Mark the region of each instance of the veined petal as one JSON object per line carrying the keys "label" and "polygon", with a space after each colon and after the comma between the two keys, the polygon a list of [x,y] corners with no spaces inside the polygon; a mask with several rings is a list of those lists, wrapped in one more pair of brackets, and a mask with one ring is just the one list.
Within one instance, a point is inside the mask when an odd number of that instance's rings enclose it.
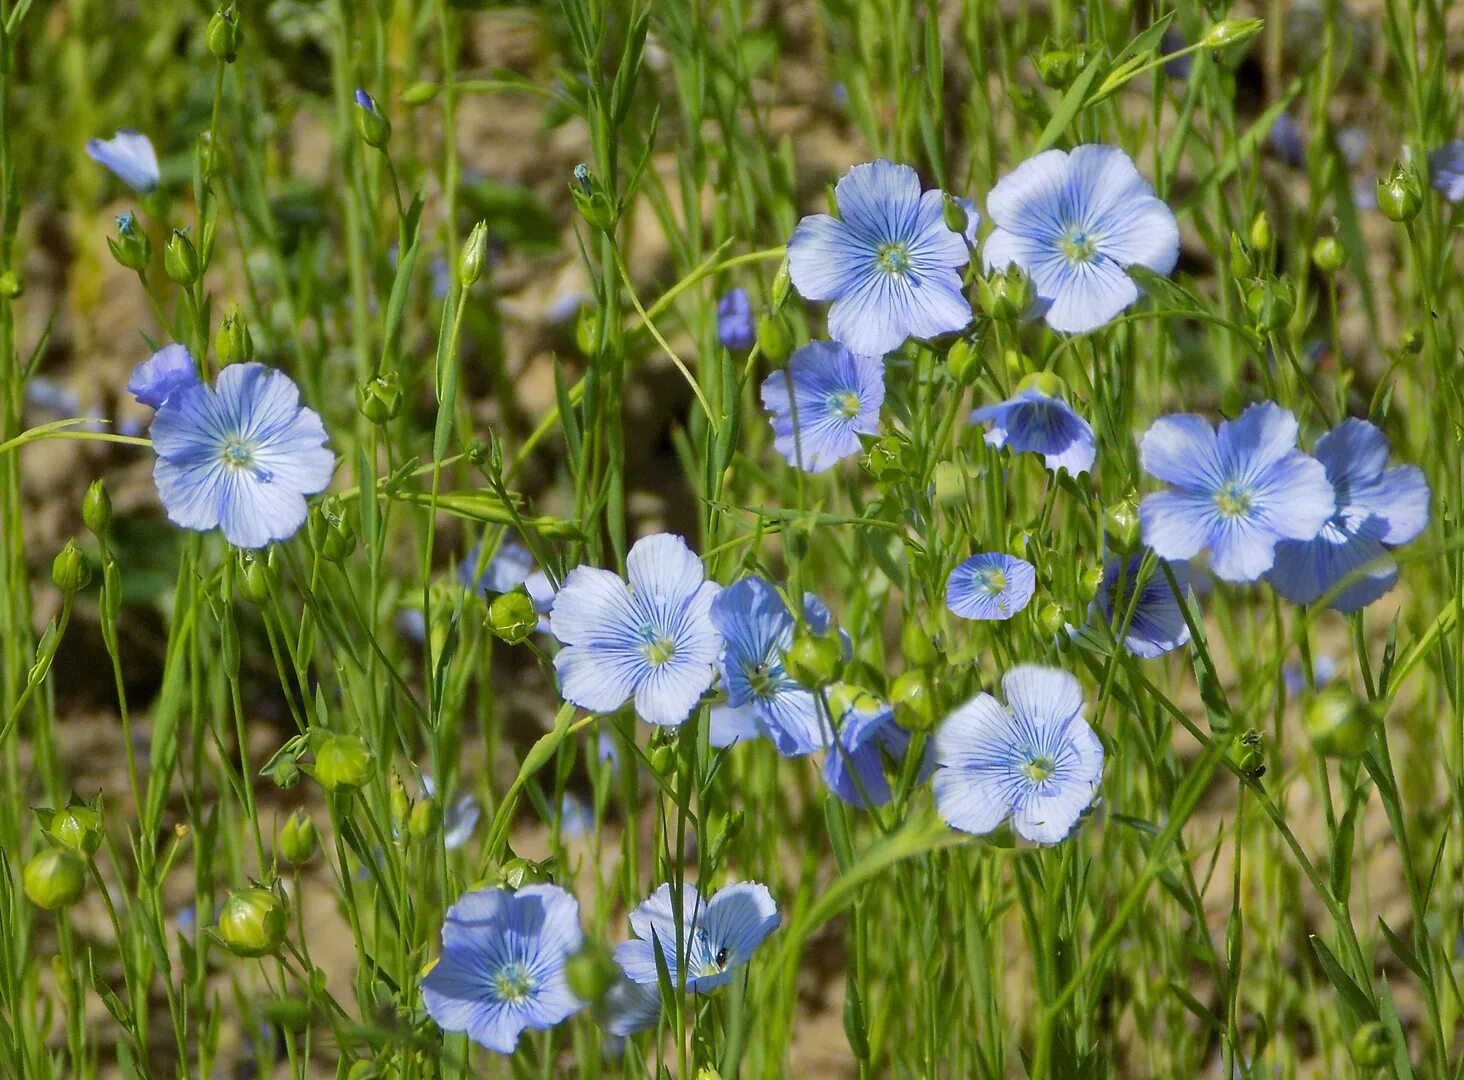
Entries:
{"label": "veined petal", "polygon": [[1106,258],[1097,258],[1092,261],[1073,265],[1063,283],[1051,297],[1051,302],[1044,318],[1050,327],[1061,332],[1080,333],[1101,327],[1120,314],[1138,298],[1139,292],[1136,282],[1126,274],[1118,264]]}
{"label": "veined petal", "polygon": [[1272,465],[1281,461],[1297,449],[1298,423],[1292,413],[1273,402],[1260,402],[1247,407],[1239,418],[1220,423],[1216,441],[1220,459],[1230,465],[1229,475],[1243,468],[1245,476],[1259,476]]}
{"label": "veined petal", "polygon": [[910,166],[879,160],[853,166],[836,184],[834,194],[843,220],[862,234],[893,240],[908,240],[916,223],[921,199],[921,184],[918,174]]}
{"label": "veined petal", "polygon": [[705,570],[700,560],[681,537],[666,532],[642,538],[633,545],[626,559],[627,578],[638,597],[653,598],[658,606],[683,602],[695,594],[705,580]]}
{"label": "veined petal", "polygon": [[1206,494],[1186,491],[1165,491],[1148,495],[1142,501],[1139,508],[1143,542],[1164,559],[1179,561],[1190,559],[1209,544],[1220,519],[1214,500]]}
{"label": "veined petal", "polygon": [[1161,480],[1182,487],[1208,491],[1218,489],[1224,481],[1214,428],[1204,417],[1192,414],[1175,414],[1158,418],[1145,433],[1140,442],[1140,459],[1144,471]]}
{"label": "veined petal", "polygon": [[861,241],[845,223],[829,215],[818,214],[801,219],[788,245],[789,274],[795,287],[804,299],[818,301],[835,300],[853,290],[874,263],[875,251]]}
{"label": "veined petal", "polygon": [[707,903],[702,926],[711,943],[719,950],[727,949],[726,966],[730,967],[745,963],[753,953],[779,926],[780,918],[776,904],[766,886],[754,881],[730,884],[716,892]]}
{"label": "veined petal", "polygon": [[1058,669],[1029,664],[1023,664],[1009,670],[1002,679],[1002,691],[1012,713],[1019,719],[1034,725],[1065,724],[1080,713],[1083,705],[1083,694],[1078,680],[1068,672]]}

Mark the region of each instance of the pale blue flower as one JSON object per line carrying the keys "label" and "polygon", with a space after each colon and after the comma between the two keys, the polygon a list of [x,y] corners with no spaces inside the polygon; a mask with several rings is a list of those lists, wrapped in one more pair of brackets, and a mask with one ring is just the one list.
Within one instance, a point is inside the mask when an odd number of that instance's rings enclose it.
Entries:
{"label": "pale blue flower", "polygon": [[744,351],[750,349],[757,339],[750,300],[745,290],[739,287],[733,287],[718,302],[717,313],[718,340],[726,348],[733,351]]}
{"label": "pale blue flower", "polygon": [[713,681],[721,640],[707,614],[721,587],[706,580],[702,563],[679,536],[662,533],[638,540],[627,556],[628,583],[609,571],[581,565],[569,573],[555,597],[550,618],[550,631],[564,646],[553,660],[564,699],[593,712],[612,712],[633,698],[637,714],[649,723],[672,727],[682,724]]}
{"label": "pale blue flower", "polygon": [[84,147],[91,158],[111,171],[136,192],[145,194],[157,188],[160,181],[160,167],[154,148],[147,136],[131,129],[123,129],[116,132],[112,140],[89,139]]}
{"label": "pale blue flower", "polygon": [[1054,472],[1064,468],[1072,475],[1090,471],[1096,456],[1096,440],[1091,426],[1059,396],[1046,393],[1035,384],[1017,391],[1010,399],[974,410],[970,419],[987,424],[986,442],[995,447],[1006,446],[1017,452],[1031,452],[1043,455],[1046,467]]}
{"label": "pale blue flower", "polygon": [[1317,441],[1314,452],[1335,492],[1336,512],[1310,541],[1282,541],[1267,579],[1281,595],[1294,603],[1314,603],[1336,586],[1349,582],[1329,603],[1343,613],[1355,612],[1379,599],[1396,585],[1398,570],[1388,551],[1415,539],[1427,525],[1430,512],[1430,490],[1422,471],[1411,465],[1387,467],[1389,447],[1385,434],[1366,420],[1350,418]]}
{"label": "pale blue flower", "polygon": [[[463,847],[470,839],[481,816],[481,807],[477,799],[468,791],[459,791],[453,799],[443,810],[442,821],[445,849],[451,851]],[[435,782],[430,774],[423,772],[421,776],[421,789],[426,798],[435,798]]]}
{"label": "pale blue flower", "polygon": [[1442,194],[1446,200],[1452,203],[1464,201],[1464,141],[1455,139],[1432,151],[1428,156],[1431,185]]}
{"label": "pale blue flower", "polygon": [[882,160],[855,166],[837,184],[834,192],[840,217],[818,214],[801,219],[788,246],[788,265],[793,284],[806,300],[833,301],[828,318],[829,335],[857,354],[879,356],[899,347],[909,336],[924,339],[962,330],[973,316],[958,270],[970,260],[965,239],[945,226],[943,193],[935,189],[922,193],[919,177],[911,167]]}
{"label": "pale blue flower", "polygon": [[529,548],[517,539],[506,537],[502,539],[480,574],[478,569],[482,556],[482,541],[474,544],[457,570],[462,585],[486,597],[511,591],[527,581],[533,566],[533,557]]}
{"label": "pale blue flower", "polygon": [[823,773],[826,784],[840,800],[853,807],[882,806],[890,802],[893,795],[886,773],[886,761],[901,762],[910,745],[910,734],[896,722],[891,706],[867,693],[858,693],[849,703],[839,721],[837,735],[824,760]]}
{"label": "pale blue flower", "polygon": [[[781,654],[792,645],[797,625],[795,617],[774,587],[762,578],[749,575],[723,590],[710,607],[710,620],[727,643],[719,662],[729,708],[751,708],[760,730],[770,738],[783,756],[808,754],[828,744],[816,698],[786,672]],[[804,596],[804,621],[816,635],[827,632],[830,622],[829,610],[813,595]],[[719,740],[727,734],[725,721],[716,724]]]}
{"label": "pale blue flower", "polygon": [[[1140,575],[1144,559],[1142,552],[1123,560],[1111,555],[1106,558],[1102,582],[1093,602],[1093,608],[1105,622],[1117,629],[1129,618],[1123,642],[1130,652],[1142,658],[1151,659],[1184,645],[1190,640],[1190,631],[1178,600],[1158,560],[1140,587]],[[1183,563],[1168,563],[1181,596],[1188,590],[1189,569]],[[1137,604],[1133,600],[1137,589]]]}
{"label": "pale blue flower", "polygon": [[165,346],[135,368],[126,387],[139,403],[157,409],[174,393],[196,385],[200,382],[194,360],[186,346],[174,343]]}
{"label": "pale blue flower", "polygon": [[761,386],[761,399],[771,416],[775,447],[790,464],[812,473],[830,469],[840,460],[861,451],[859,436],[878,433],[880,409],[885,397],[883,361],[877,357],[854,354],[837,342],[814,341],[795,352],[786,368],[771,373]]}
{"label": "pale blue flower", "polygon": [[1029,275],[1048,326],[1063,332],[1085,332],[1106,324],[1139,298],[1138,286],[1125,269],[1139,265],[1159,274],[1169,274],[1178,259],[1179,237],[1176,219],[1120,148],[1101,145],[1082,145],[1069,152],[1052,148],[1029,159],[999,181],[986,200],[995,229],[986,239],[982,254],[987,270],[1003,270],[1013,263]]}
{"label": "pale blue flower", "polygon": [[170,394],[159,408],[149,429],[157,459],[153,477],[169,519],[181,527],[203,531],[220,527],[228,542],[240,548],[258,548],[293,535],[306,519],[306,497],[324,491],[334,474],[335,460],[318,414],[300,404],[298,388],[288,376],[254,362],[225,367],[213,388],[202,382]]}
{"label": "pale blue flower", "polygon": [[736,968],[746,964],[759,945],[779,926],[778,908],[765,885],[749,882],[730,884],[705,901],[694,884],[682,885],[679,937],[671,884],[663,884],[630,914],[630,924],[635,937],[617,946],[614,958],[629,979],[644,986],[658,985],[656,953],[658,945],[673,986],[679,985],[685,972],[685,989],[703,994],[731,982]]}
{"label": "pale blue flower", "polygon": [[547,1030],[585,1007],[569,988],[565,972],[566,963],[584,945],[577,900],[555,885],[534,885],[512,892],[493,887],[466,893],[449,909],[442,931],[443,950],[439,960],[422,981],[422,995],[429,1015],[444,1031],[465,1032],[477,1043],[500,1054],[512,1054],[524,1029]]}
{"label": "pale blue flower", "polygon": [[604,1030],[621,1041],[637,1033],[655,1028],[659,1022],[661,1011],[660,991],[656,984],[640,985],[621,974],[594,1008],[595,1019]]}
{"label": "pale blue flower", "polygon": [[1062,670],[1022,664],[1006,673],[1001,682],[1005,705],[989,694],[981,693],[954,712],[936,732],[933,786],[938,813],[952,827],[978,835],[990,834],[1009,818],[1018,835],[1038,844],[1054,844],[1065,838],[1092,803],[1102,777],[1103,747],[1082,715],[1083,695],[1077,679]]}
{"label": "pale blue flower", "polygon": [[1016,557],[1000,553],[980,553],[969,558],[953,569],[947,581],[946,598],[948,608],[959,617],[975,620],[1006,620],[1025,608],[1035,592],[1036,578],[1034,565]]}

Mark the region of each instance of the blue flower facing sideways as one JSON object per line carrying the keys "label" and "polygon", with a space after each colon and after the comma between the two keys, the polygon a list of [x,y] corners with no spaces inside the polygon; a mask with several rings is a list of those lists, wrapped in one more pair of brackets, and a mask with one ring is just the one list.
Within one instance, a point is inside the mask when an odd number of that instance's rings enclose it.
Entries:
{"label": "blue flower facing sideways", "polygon": [[1430,492],[1422,471],[1411,465],[1388,467],[1389,443],[1380,429],[1365,420],[1349,418],[1318,440],[1314,452],[1335,492],[1336,512],[1309,541],[1282,541],[1267,579],[1280,595],[1295,603],[1314,603],[1336,587],[1348,582],[1329,603],[1335,609],[1348,615],[1378,600],[1395,586],[1399,570],[1387,552],[1416,538],[1429,523]]}
{"label": "blue flower facing sideways", "polygon": [[964,237],[946,227],[943,193],[937,190],[921,192],[920,178],[912,167],[879,160],[854,166],[834,187],[840,217],[820,213],[801,219],[788,246],[788,264],[792,283],[806,300],[833,302],[828,315],[829,335],[857,354],[879,356],[899,347],[908,337],[929,338],[963,329],[973,317],[959,271],[971,257]]}
{"label": "blue flower facing sideways", "polygon": [[840,800],[853,807],[885,806],[894,796],[886,774],[885,761],[900,762],[909,748],[910,734],[896,722],[891,706],[867,693],[845,684],[835,684],[828,696],[830,710],[839,714],[837,735],[824,760],[823,773],[826,784]]}
{"label": "blue flower facing sideways", "polygon": [[754,952],[781,923],[776,904],[765,885],[744,881],[727,886],[705,901],[695,885],[684,883],[681,892],[681,925],[678,937],[671,884],[663,884],[630,914],[629,921],[635,937],[617,946],[614,957],[629,980],[646,987],[659,984],[656,956],[657,944],[674,987],[684,979],[685,990],[703,994],[730,983],[736,968],[747,963]]}
{"label": "blue flower facing sideways", "polygon": [[109,140],[94,138],[88,140],[85,147],[87,153],[91,158],[111,171],[136,192],[146,194],[157,188],[160,181],[160,167],[154,148],[147,136],[131,129],[121,129]]}
{"label": "blue flower facing sideways", "polygon": [[445,1031],[466,1032],[475,1042],[502,1055],[512,1053],[524,1029],[547,1030],[585,1007],[569,988],[565,972],[566,962],[584,945],[577,900],[555,885],[534,885],[512,892],[494,887],[466,893],[449,909],[442,931],[443,954],[421,983],[428,1015]]}
{"label": "blue flower facing sideways", "polygon": [[968,558],[952,570],[947,582],[946,594],[947,606],[955,614],[963,618],[975,620],[1006,620],[1024,609],[1035,592],[1036,578],[1034,565],[1016,557],[999,553],[981,553]]}
{"label": "blue flower facing sideways", "polygon": [[[726,643],[719,664],[728,705],[733,710],[750,709],[760,732],[771,738],[780,754],[791,757],[810,753],[828,744],[828,738],[814,694],[798,684],[785,670],[782,655],[792,644],[798,623],[773,585],[758,576],[747,576],[723,590],[710,607],[710,619]],[[827,607],[810,593],[804,597],[804,622],[814,634],[826,634],[831,620]],[[714,725],[718,742],[726,738],[731,717],[719,717]]]}
{"label": "blue flower facing sideways", "polygon": [[1006,704],[983,692],[959,708],[940,726],[935,737],[936,771],[932,780],[936,806],[943,820],[956,829],[978,835],[990,834],[1009,818],[1017,835],[1037,844],[1054,844],[1064,839],[1092,803],[1102,776],[1103,748],[1082,714],[1083,696],[1077,679],[1062,670],[1023,664],[1007,672],[1001,682]]}
{"label": "blue flower facing sideways", "polygon": [[583,565],[571,571],[556,594],[551,611],[550,631],[563,646],[553,660],[564,699],[593,712],[612,712],[633,698],[636,712],[643,720],[663,727],[682,724],[713,681],[721,641],[709,618],[709,609],[721,587],[706,580],[703,565],[681,537],[663,533],[639,539],[626,558],[628,582],[609,571]]}
{"label": "blue flower facing sideways", "polygon": [[1096,440],[1091,426],[1067,404],[1062,395],[1061,380],[1048,372],[1037,372],[1023,380],[1012,397],[1002,402],[973,410],[971,421],[987,424],[986,442],[995,447],[1006,446],[1017,452],[1031,452],[1043,455],[1046,467],[1054,472],[1064,468],[1072,475],[1090,471],[1096,456]]}
{"label": "blue flower facing sideways", "polygon": [[527,581],[533,566],[533,556],[527,546],[517,539],[505,536],[479,572],[479,565],[482,560],[482,541],[475,543],[459,566],[459,579],[463,586],[487,597],[511,591]]}
{"label": "blue flower facing sideways", "polygon": [[854,354],[837,342],[814,341],[795,352],[786,368],[772,372],[761,386],[761,400],[771,415],[775,449],[792,465],[808,472],[822,472],[861,449],[859,436],[878,433],[880,409],[885,397],[883,361],[879,357]]}
{"label": "blue flower facing sideways", "polygon": [[1428,163],[1431,186],[1442,194],[1448,202],[1457,203],[1464,200],[1464,141],[1454,139],[1428,154]]}
{"label": "blue flower facing sideways", "polygon": [[756,335],[751,302],[745,290],[739,287],[733,287],[720,300],[717,307],[717,326],[719,343],[731,351],[746,351],[755,343]]}
{"label": "blue flower facing sideways", "polygon": [[175,343],[163,347],[135,368],[126,387],[139,403],[157,409],[174,393],[196,385],[200,382],[194,360],[185,346]]}
{"label": "blue flower facing sideways", "polygon": [[[1123,630],[1122,642],[1130,652],[1141,658],[1151,659],[1184,645],[1190,640],[1190,632],[1179,601],[1160,565],[1156,562],[1148,576],[1140,583],[1145,556],[1140,552],[1125,560],[1113,555],[1106,557],[1102,582],[1091,607],[1116,631]],[[1188,590],[1189,570],[1183,563],[1167,563],[1182,596]]]}
{"label": "blue flower facing sideways", "polygon": [[1139,509],[1144,543],[1160,556],[1171,561],[1185,561],[1209,547],[1215,575],[1229,582],[1256,581],[1272,567],[1277,543],[1283,540],[1311,540],[1336,511],[1336,495],[1322,465],[1296,448],[1298,425],[1292,413],[1270,402],[1251,405],[1238,419],[1221,422],[1218,431],[1199,415],[1179,414],[1158,418],[1139,443],[1142,468],[1173,487],[1144,497]]}
{"label": "blue flower facing sideways", "polygon": [[286,375],[255,362],[226,366],[213,387],[201,382],[170,393],[158,409],[149,431],[158,458],[154,470],[155,484],[170,521],[182,527],[202,531],[220,528],[227,542],[241,548],[258,548],[293,535],[306,519],[306,497],[324,491],[334,474],[335,460],[318,414],[300,404],[298,388]]}
{"label": "blue flower facing sideways", "polygon": [[982,247],[985,268],[999,272],[1014,264],[1029,276],[1048,325],[1061,332],[1085,332],[1111,321],[1140,296],[1138,286],[1125,269],[1139,265],[1159,274],[1169,274],[1178,259],[1179,235],[1176,219],[1120,148],[1101,145],[1081,145],[1070,151],[1051,149],[1030,158],[1000,180],[987,197],[987,208],[995,228]]}

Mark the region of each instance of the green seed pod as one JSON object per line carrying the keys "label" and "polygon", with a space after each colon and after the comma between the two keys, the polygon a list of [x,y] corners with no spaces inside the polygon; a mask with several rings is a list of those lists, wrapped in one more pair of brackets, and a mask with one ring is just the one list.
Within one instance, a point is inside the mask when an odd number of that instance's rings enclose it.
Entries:
{"label": "green seed pod", "polygon": [[1133,553],[1140,545],[1142,528],[1137,504],[1131,495],[1106,508],[1104,512],[1104,523],[1105,535],[1111,548],[1116,552],[1122,554]]}
{"label": "green seed pod", "polygon": [[72,594],[85,588],[90,582],[92,575],[91,567],[85,556],[76,545],[74,540],[69,540],[65,546],[53,561],[51,575],[53,583],[65,593]]}
{"label": "green seed pod", "polygon": [[412,803],[405,790],[405,786],[399,773],[394,771],[391,780],[389,794],[389,805],[393,829],[398,835],[405,830],[411,813]]}
{"label": "green seed pod", "polygon": [[439,95],[441,88],[439,84],[427,81],[416,81],[409,86],[401,93],[401,102],[411,107],[418,107],[430,103]]}
{"label": "green seed pod", "polygon": [[1045,49],[1037,58],[1036,65],[1040,77],[1045,85],[1054,89],[1065,89],[1070,86],[1077,73],[1080,57],[1074,50],[1054,47]]}
{"label": "green seed pod", "polygon": [[1260,732],[1254,728],[1246,731],[1232,748],[1232,755],[1242,775],[1253,781],[1261,779],[1267,771],[1264,754],[1264,740]]}
{"label": "green seed pod", "polygon": [[897,721],[906,729],[912,731],[928,731],[934,727],[936,719],[936,702],[926,671],[911,670],[903,673],[895,679],[890,690],[890,698]]}
{"label": "green seed pod", "polygon": [[901,631],[901,651],[906,662],[917,667],[925,668],[935,664],[940,655],[935,643],[929,633],[915,614],[911,613],[907,616]]}
{"label": "green seed pod", "polygon": [[1311,253],[1313,262],[1322,272],[1335,273],[1344,268],[1347,261],[1347,254],[1345,249],[1336,237],[1328,236],[1316,240]]}
{"label": "green seed pod", "polygon": [[239,46],[242,36],[233,4],[215,13],[207,26],[206,41],[210,52],[217,58],[226,63],[232,63],[236,60]]}
{"label": "green seed pod", "polygon": [[1034,391],[1048,397],[1065,400],[1067,392],[1066,384],[1061,377],[1050,371],[1043,370],[1033,372],[1027,375],[1019,381],[1016,388],[1016,392]]}
{"label": "green seed pod", "polygon": [[118,236],[114,239],[108,236],[107,244],[115,260],[125,268],[140,272],[149,264],[152,252],[150,240],[144,231],[137,226],[135,217],[131,212],[117,217]]}
{"label": "green seed pod", "polygon": [[1263,25],[1263,19],[1226,19],[1211,26],[1201,38],[1201,43],[1208,49],[1221,49],[1243,43],[1259,32]]}
{"label": "green seed pod", "polygon": [[363,740],[352,734],[330,734],[323,739],[315,751],[313,774],[318,783],[328,792],[350,793],[364,785],[371,775],[374,756]]}
{"label": "green seed pod", "polygon": [[1274,244],[1274,234],[1268,216],[1265,211],[1261,209],[1256,215],[1251,223],[1249,235],[1251,248],[1255,251],[1264,253],[1270,251]]}
{"label": "green seed pod", "polygon": [[786,362],[792,351],[792,337],[783,319],[777,315],[765,314],[759,318],[756,334],[756,342],[761,353],[773,367],[780,367]]}
{"label": "green seed pod", "polygon": [[944,195],[943,210],[944,222],[948,230],[963,236],[969,223],[969,218],[966,210],[950,194]]}
{"label": "green seed pod", "polygon": [[43,826],[46,834],[60,845],[85,856],[93,855],[100,847],[103,837],[103,825],[98,809],[83,803],[75,803],[49,815],[51,820]]}
{"label": "green seed pod", "polygon": [[783,654],[785,669],[802,687],[813,689],[824,685],[832,680],[842,663],[842,644],[836,633],[816,635],[805,629],[796,635],[789,648]]}
{"label": "green seed pod", "polygon": [[424,797],[413,805],[407,822],[407,835],[418,841],[424,841],[435,835],[439,828],[442,820],[441,806],[434,797]]}
{"label": "green seed pod", "polygon": [[667,779],[677,772],[677,754],[675,744],[667,742],[654,747],[649,754],[649,759],[652,771],[657,775]]}
{"label": "green seed pod", "polygon": [[981,308],[993,319],[999,321],[1012,321],[1022,318],[1031,307],[1035,299],[1035,291],[1027,274],[1013,263],[1003,270],[995,270],[977,279],[977,295]]}
{"label": "green seed pod", "polygon": [[552,878],[547,863],[539,863],[515,856],[504,863],[500,869],[500,880],[504,887],[514,890],[530,885],[552,883]]}
{"label": "green seed pod", "polygon": [[165,272],[169,278],[179,285],[186,288],[197,282],[200,274],[199,258],[195,248],[185,231],[180,229],[174,229],[171,234],[164,255]]}
{"label": "green seed pod", "polygon": [[972,343],[966,339],[960,338],[950,348],[946,357],[946,365],[953,379],[961,385],[971,385],[975,383],[981,372],[983,366],[980,357]]}
{"label": "green seed pod", "polygon": [[1271,332],[1281,329],[1289,322],[1294,312],[1294,295],[1288,282],[1276,279],[1267,278],[1254,281],[1246,293],[1246,306],[1257,329],[1263,332]]}
{"label": "green seed pod", "polygon": [[1062,631],[1066,624],[1065,614],[1061,606],[1054,602],[1049,601],[1036,610],[1036,618],[1038,626],[1048,635],[1056,635]]}
{"label": "green seed pod", "polygon": [[80,856],[68,848],[52,847],[39,852],[28,861],[23,870],[23,887],[28,898],[37,906],[48,911],[55,911],[69,906],[77,901],[84,891],[86,882],[86,864]]}
{"label": "green seed pod", "polygon": [[246,321],[236,307],[222,319],[215,341],[215,351],[221,366],[227,366],[234,363],[250,361],[254,356],[254,344]]}
{"label": "green seed pod", "polygon": [[1339,683],[1330,686],[1313,695],[1305,707],[1303,717],[1304,730],[1314,749],[1323,756],[1342,757],[1357,757],[1367,748],[1377,717],[1373,706],[1357,697],[1349,687]]}
{"label": "green seed pod", "polygon": [[494,635],[509,645],[522,644],[537,628],[539,617],[531,599],[523,590],[516,589],[494,598],[489,607],[488,625]]}
{"label": "green seed pod", "polygon": [[1101,585],[1105,568],[1100,564],[1095,564],[1085,569],[1081,575],[1079,584],[1083,602],[1088,602],[1093,599]]}
{"label": "green seed pod", "polygon": [[391,133],[391,125],[388,119],[378,108],[374,98],[361,89],[355,91],[355,101],[358,107],[356,115],[357,128],[362,139],[367,145],[379,150],[384,149],[389,141]]}
{"label": "green seed pod", "polygon": [[83,520],[89,530],[99,538],[103,537],[108,531],[112,514],[112,504],[103,480],[97,479],[89,487],[83,500],[82,509]]}
{"label": "green seed pod", "polygon": [[14,269],[9,269],[0,274],[0,297],[8,299],[16,299],[23,295],[24,289],[24,282]]}
{"label": "green seed pod", "polygon": [[942,507],[953,507],[961,505],[967,501],[966,480],[965,470],[955,461],[940,461],[936,466],[934,473],[935,502]]}
{"label": "green seed pod", "polygon": [[478,281],[487,262],[488,235],[485,221],[479,221],[473,227],[459,254],[459,276],[464,290]]}
{"label": "green seed pod", "polygon": [[288,922],[284,900],[276,889],[258,886],[233,891],[222,905],[217,925],[214,929],[215,935],[236,956],[254,958],[270,955],[279,949],[285,938]]}
{"label": "green seed pod", "polygon": [[318,845],[318,831],[313,819],[305,809],[299,808],[289,817],[280,831],[277,843],[277,851],[289,863],[299,865],[309,862],[316,852]]}
{"label": "green seed pod", "polygon": [[1238,279],[1249,277],[1254,273],[1255,266],[1248,249],[1239,235],[1232,231],[1229,237],[1229,253],[1230,269],[1233,276]]}
{"label": "green seed pod", "polygon": [[360,412],[372,423],[381,425],[396,417],[402,404],[402,392],[396,372],[386,371],[357,387],[357,402]]}
{"label": "green seed pod", "polygon": [[1377,181],[1377,200],[1379,210],[1392,221],[1400,223],[1412,222],[1421,209],[1423,196],[1421,183],[1417,171],[1411,166],[1405,166],[1396,161],[1387,177],[1380,176]]}
{"label": "green seed pod", "polygon": [[1360,1025],[1355,1032],[1349,1047],[1350,1053],[1355,1063],[1362,1069],[1377,1069],[1386,1066],[1393,1057],[1392,1038],[1387,1029],[1379,1021],[1369,1021]]}
{"label": "green seed pod", "polygon": [[308,521],[308,531],[312,544],[322,557],[331,562],[341,563],[355,550],[357,538],[354,526],[344,505],[338,496],[330,496],[311,509]]}
{"label": "green seed pod", "polygon": [[618,970],[608,949],[600,942],[587,942],[584,948],[568,961],[565,974],[570,989],[580,1000],[592,1003],[599,1000],[617,980]]}

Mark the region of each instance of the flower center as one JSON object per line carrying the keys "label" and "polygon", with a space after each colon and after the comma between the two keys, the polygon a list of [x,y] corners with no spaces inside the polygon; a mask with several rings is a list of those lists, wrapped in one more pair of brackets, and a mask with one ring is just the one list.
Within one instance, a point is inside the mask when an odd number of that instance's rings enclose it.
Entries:
{"label": "flower center", "polygon": [[1007,586],[1007,581],[1005,573],[998,569],[977,570],[973,577],[973,582],[976,589],[992,597],[999,596]]}
{"label": "flower center", "polygon": [[494,978],[494,988],[499,999],[505,1002],[514,1003],[521,1001],[530,995],[534,988],[534,982],[525,967],[517,961],[511,961],[503,966]]}
{"label": "flower center", "polygon": [[1215,494],[1214,503],[1222,516],[1229,519],[1239,518],[1248,515],[1253,505],[1252,493],[1237,481],[1227,481]]}
{"label": "flower center", "polygon": [[1034,754],[1019,767],[1023,775],[1034,784],[1039,784],[1049,779],[1055,773],[1055,763],[1050,757],[1040,754]]}
{"label": "flower center", "polygon": [[242,469],[250,467],[253,462],[253,450],[247,442],[237,438],[230,438],[224,444],[220,452],[220,456],[225,463],[233,467]]}
{"label": "flower center", "polygon": [[852,420],[857,417],[861,409],[861,403],[858,395],[853,390],[831,394],[828,399],[828,408],[843,420]]}
{"label": "flower center", "polygon": [[909,249],[902,243],[885,243],[878,246],[876,250],[876,264],[880,270],[893,275],[902,275],[908,270],[910,263]]}
{"label": "flower center", "polygon": [[752,693],[759,698],[771,697],[777,685],[766,661],[762,661],[755,664],[746,665],[744,670]]}
{"label": "flower center", "polygon": [[1077,227],[1066,232],[1058,243],[1065,258],[1072,264],[1089,262],[1097,255],[1097,239],[1083,227]]}
{"label": "flower center", "polygon": [[676,646],[674,640],[668,636],[655,634],[651,629],[647,628],[644,632],[645,641],[642,647],[642,653],[646,660],[654,666],[660,666],[670,661],[676,655]]}
{"label": "flower center", "polygon": [[694,966],[693,978],[720,973],[725,970],[731,957],[730,950],[725,946],[721,947],[713,954],[711,943],[704,931],[698,927],[694,934],[694,941],[697,952],[702,954],[702,961]]}

